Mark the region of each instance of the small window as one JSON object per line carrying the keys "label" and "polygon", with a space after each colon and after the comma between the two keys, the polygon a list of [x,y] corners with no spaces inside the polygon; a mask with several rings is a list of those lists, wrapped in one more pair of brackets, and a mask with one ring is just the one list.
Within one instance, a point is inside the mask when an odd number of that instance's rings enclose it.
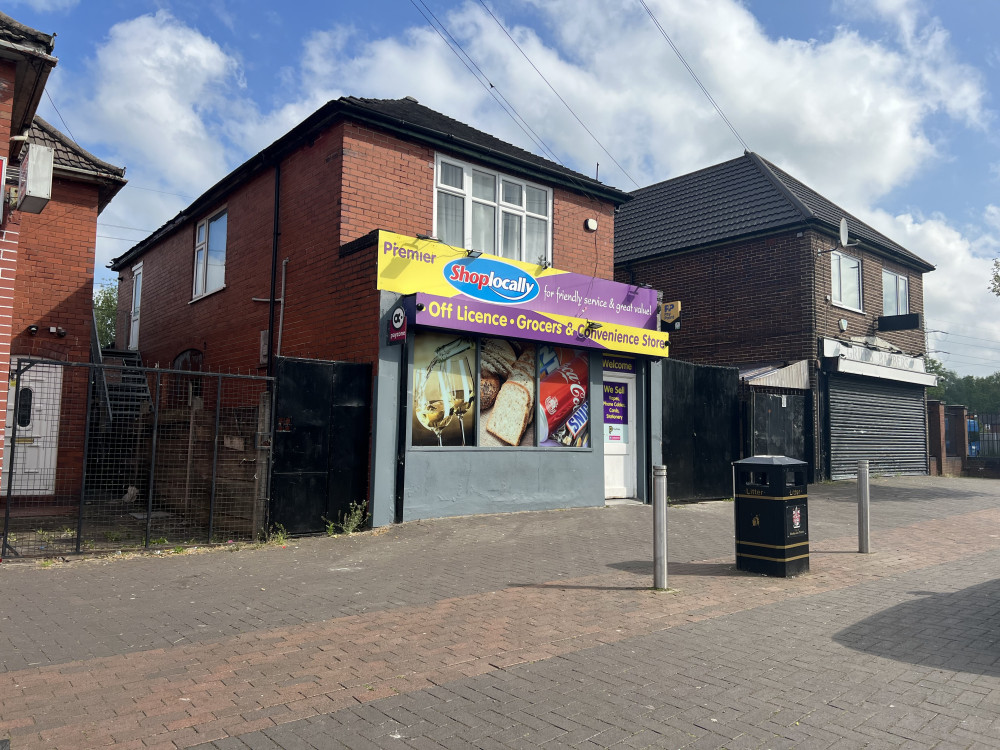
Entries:
{"label": "small window", "polygon": [[199,223],[196,229],[196,244],[194,258],[194,276],[192,297],[197,298],[222,288],[225,284],[225,273],[227,230],[227,211],[223,210],[206,220]]}
{"label": "small window", "polygon": [[838,252],[833,252],[831,258],[832,299],[835,304],[862,312],[861,260]]}
{"label": "small window", "polygon": [[883,315],[887,316],[908,314],[908,278],[904,275],[896,274],[883,269],[882,273],[883,293]]}
{"label": "small window", "polygon": [[31,426],[31,417],[33,401],[33,391],[27,387],[20,388],[17,410],[17,426],[23,428]]}

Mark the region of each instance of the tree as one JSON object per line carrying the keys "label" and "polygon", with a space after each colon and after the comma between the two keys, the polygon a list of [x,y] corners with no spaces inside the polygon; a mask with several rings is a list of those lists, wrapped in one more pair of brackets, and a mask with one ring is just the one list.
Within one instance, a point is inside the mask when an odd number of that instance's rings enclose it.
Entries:
{"label": "tree", "polygon": [[117,307],[117,284],[103,284],[96,287],[94,293],[94,309],[99,343],[103,348],[115,344]]}
{"label": "tree", "polygon": [[990,283],[990,289],[995,295],[1000,296],[1000,259],[994,260],[992,277]]}
{"label": "tree", "polygon": [[927,389],[927,397],[953,405],[964,405],[972,412],[1000,413],[1000,372],[984,377],[967,375],[959,376],[956,372],[949,370],[939,361],[929,357],[926,362],[926,369],[930,373],[938,376],[938,386]]}
{"label": "tree", "polygon": [[947,369],[942,362],[931,357],[926,358],[925,368],[927,372],[938,377],[938,385],[927,389],[927,399],[939,400],[947,403],[947,395],[958,378],[957,373]]}

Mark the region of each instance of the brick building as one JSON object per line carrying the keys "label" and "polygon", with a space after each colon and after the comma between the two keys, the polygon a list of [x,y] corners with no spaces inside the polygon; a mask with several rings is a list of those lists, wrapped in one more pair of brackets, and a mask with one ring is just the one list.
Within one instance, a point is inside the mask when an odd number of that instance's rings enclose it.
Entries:
{"label": "brick building", "polygon": [[[655,331],[655,293],[613,281],[614,210],[629,196],[424,107],[413,99],[377,100],[348,97],[331,102],[221,180],[159,230],[111,263],[119,278],[119,329],[147,365],[176,366],[195,360],[204,369],[282,375],[282,362],[333,360],[368,364],[373,375],[370,450],[370,508],[375,525],[403,519],[516,509],[595,504],[604,502],[603,441],[565,426],[573,414],[559,412],[560,423],[541,426],[536,409],[552,372],[569,366],[586,395],[576,392],[576,404],[600,415],[605,351],[627,354],[632,399],[651,356],[665,356],[665,336]],[[440,380],[444,359],[475,371],[470,399],[455,398],[455,409],[431,414],[445,400],[424,397]],[[278,444],[300,423],[284,413],[278,378]],[[309,504],[308,494],[328,495],[335,481],[324,463],[322,487],[302,491],[292,502]],[[641,459],[634,449],[629,459],[633,485],[621,490],[633,497],[646,491],[634,483]],[[389,344],[386,329],[394,315],[407,332]],[[308,530],[325,509],[319,504],[294,529]],[[284,476],[280,445],[275,444],[275,477]],[[303,371],[301,388],[314,387],[317,377],[288,364]],[[336,431],[335,419],[321,427],[324,436]],[[434,369],[436,383],[422,381]],[[585,411],[575,419],[589,426]]]}
{"label": "brick building", "polygon": [[[0,155],[5,163],[3,221],[0,233],[0,294],[7,308],[0,317],[0,367],[8,369],[19,390],[17,414],[13,414],[14,392],[2,391],[6,414],[4,490],[7,486],[10,450],[6,440],[14,421],[19,431],[15,453],[16,478],[11,492],[22,503],[59,504],[61,496],[76,495],[80,486],[85,411],[60,422],[61,405],[86,403],[86,377],[64,381],[60,368],[38,367],[24,371],[21,363],[25,358],[62,362],[89,362],[91,354],[94,264],[98,215],[125,183],[124,170],[96,158],[35,114],[48,76],[57,59],[52,57],[53,37],[24,26],[0,12]],[[20,168],[29,155],[37,161],[30,173]]]}
{"label": "brick building", "polygon": [[[682,328],[673,336],[671,357],[691,362],[740,368],[748,402],[744,425],[748,453],[784,453],[788,441],[774,431],[783,423],[798,431],[803,460],[808,460],[817,478],[854,476],[857,459],[870,459],[873,472],[927,473],[925,388],[936,380],[924,370],[923,275],[933,267],[756,154],[748,152],[736,159],[635,191],[616,217],[615,278],[628,283],[647,283],[662,291],[665,300],[682,302]],[[774,412],[794,407],[804,411],[785,420]],[[841,244],[841,219],[846,220],[848,242]]]}

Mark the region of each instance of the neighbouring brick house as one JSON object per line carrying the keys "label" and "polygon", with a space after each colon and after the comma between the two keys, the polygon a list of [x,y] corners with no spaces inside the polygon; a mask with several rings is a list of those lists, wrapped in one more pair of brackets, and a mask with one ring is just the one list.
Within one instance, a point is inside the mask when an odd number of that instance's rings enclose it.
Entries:
{"label": "neighbouring brick house", "polygon": [[[797,442],[777,433],[786,426],[794,432],[816,478],[854,476],[858,459],[870,460],[873,473],[928,473],[925,387],[936,382],[924,369],[923,276],[934,267],[856,218],[755,153],[747,152],[742,157],[635,191],[616,217],[615,258],[617,280],[647,284],[662,291],[665,300],[682,302],[681,330],[673,335],[671,357],[689,362],[739,367],[749,402],[744,425],[748,453],[783,453],[782,446]],[[845,218],[849,237],[846,247],[839,241],[841,220]],[[780,410],[801,407],[802,414],[783,419]]]}
{"label": "neighbouring brick house", "polygon": [[[376,525],[409,518],[604,503],[603,441],[577,429],[586,419],[586,409],[570,431],[564,423],[539,425],[534,387],[545,390],[551,369],[571,364],[592,414],[600,414],[604,363],[598,353],[605,349],[629,354],[627,379],[643,378],[648,360],[665,354],[665,337],[655,331],[655,293],[612,282],[614,211],[628,195],[424,107],[414,99],[380,100],[347,97],[332,101],[214,185],[168,223],[111,264],[119,280],[119,344],[139,350],[145,363],[168,367],[196,361],[205,370],[281,375],[282,362],[349,361],[371,366],[370,509]],[[441,415],[418,409],[424,370],[430,372],[444,353],[479,373],[473,403]],[[504,422],[506,445],[489,432],[486,405],[515,370],[528,399],[498,397],[524,411]],[[279,377],[276,441],[293,440],[304,416],[285,414]],[[514,287],[530,295],[570,300],[571,311],[523,306],[512,298]],[[585,300],[579,289],[602,289],[627,301],[628,311],[595,309],[608,300]],[[472,294],[441,288],[445,264],[459,277],[481,281]],[[333,470],[323,463],[320,487],[301,491],[296,502],[334,492]],[[310,530],[327,507],[321,504],[289,522],[295,530]],[[387,329],[395,311],[397,324],[410,323],[400,345],[388,344]],[[275,481],[294,473],[298,483],[308,472],[283,472],[280,444],[275,446]],[[303,394],[318,382],[318,370],[298,371]],[[622,344],[640,328],[652,345]],[[332,420],[313,435],[312,443],[326,440]],[[495,287],[507,297],[486,300],[482,295]],[[363,442],[368,461],[368,433],[350,442]],[[636,419],[632,441],[644,434]],[[308,398],[326,399],[329,387]],[[646,391],[632,383],[631,398]],[[550,426],[565,443],[553,443]]]}
{"label": "neighbouring brick house", "polygon": [[[0,317],[0,366],[8,368],[22,395],[17,415],[8,414],[6,435],[15,419],[20,430],[15,453],[16,476],[13,491],[20,503],[55,504],[67,496],[78,496],[82,469],[82,446],[86,422],[83,407],[59,420],[64,405],[87,404],[86,377],[63,379],[60,368],[39,367],[19,373],[19,362],[25,358],[63,362],[90,362],[93,319],[93,290],[97,216],[125,183],[124,170],[96,158],[35,114],[49,73],[57,59],[52,57],[53,37],[27,28],[0,12],[0,155],[7,159],[4,190],[0,284],[9,309]],[[31,153],[51,159],[51,170],[44,170],[44,185],[37,186],[19,179],[21,162]],[[33,206],[23,200],[36,187],[49,198],[36,199]],[[15,403],[11,393],[3,390],[4,411]],[[5,490],[9,475],[3,476]]]}

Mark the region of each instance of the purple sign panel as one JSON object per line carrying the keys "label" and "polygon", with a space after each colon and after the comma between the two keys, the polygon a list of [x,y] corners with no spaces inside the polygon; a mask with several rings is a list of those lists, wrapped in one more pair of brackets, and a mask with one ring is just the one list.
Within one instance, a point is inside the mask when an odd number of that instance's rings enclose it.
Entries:
{"label": "purple sign panel", "polygon": [[669,341],[667,335],[654,331],[608,323],[600,323],[532,310],[497,305],[460,298],[453,298],[417,293],[412,300],[414,323],[419,326],[448,329],[499,337],[528,339],[557,345],[665,356]]}
{"label": "purple sign panel", "polygon": [[560,273],[550,276],[546,275],[538,276],[535,280],[539,287],[538,297],[530,304],[533,310],[641,328],[658,329],[656,290],[570,273]]}
{"label": "purple sign panel", "polygon": [[628,424],[628,384],[606,380],[603,387],[604,391],[604,416],[605,424]]}

